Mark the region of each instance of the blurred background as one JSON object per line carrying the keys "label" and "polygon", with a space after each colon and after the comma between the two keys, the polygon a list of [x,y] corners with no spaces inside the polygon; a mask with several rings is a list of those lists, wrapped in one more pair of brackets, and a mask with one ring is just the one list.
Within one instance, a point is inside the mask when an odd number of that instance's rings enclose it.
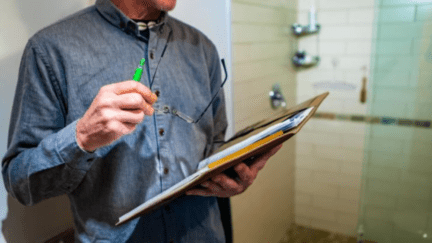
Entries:
{"label": "blurred background", "polygon": [[[432,156],[430,152],[432,145],[432,94],[431,90],[432,74],[432,0],[226,0],[223,9],[214,14],[225,17],[220,23],[228,41],[228,47],[217,47],[230,62],[231,80],[225,91],[230,99],[229,110],[232,133],[279,110],[271,109],[269,94],[275,84],[279,86],[288,107],[327,91],[331,92],[316,114],[296,137],[286,142],[282,150],[268,162],[252,187],[241,195],[232,198],[233,221],[235,242],[360,242],[367,240],[383,243],[414,242],[432,242]],[[45,1],[33,6],[16,1],[0,0],[0,90],[1,94],[0,139],[0,156],[6,151],[7,129],[20,58],[26,41],[39,29],[71,13],[90,5],[93,1],[78,0],[70,1]],[[32,207],[23,207],[5,193],[4,187],[0,184],[0,216],[4,242],[43,242],[72,227],[67,197],[54,198]],[[177,1],[195,12],[210,8],[185,0]],[[292,57],[306,55],[305,62],[294,66]],[[292,27],[296,23],[303,27],[300,34],[296,35]],[[205,26],[196,26],[206,33]],[[218,42],[217,37],[212,37],[213,41]]]}

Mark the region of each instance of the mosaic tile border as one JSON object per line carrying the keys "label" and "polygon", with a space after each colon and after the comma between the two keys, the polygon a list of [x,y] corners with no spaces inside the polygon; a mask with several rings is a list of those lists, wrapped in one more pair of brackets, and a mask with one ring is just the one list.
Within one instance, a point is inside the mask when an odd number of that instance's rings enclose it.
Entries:
{"label": "mosaic tile border", "polygon": [[362,122],[371,124],[392,125],[408,127],[412,127],[430,129],[432,128],[431,125],[432,121],[428,120],[417,120],[401,118],[386,117],[382,117],[362,115],[354,115],[340,114],[321,112],[316,112],[313,117],[320,119],[337,120],[341,120],[357,122]]}

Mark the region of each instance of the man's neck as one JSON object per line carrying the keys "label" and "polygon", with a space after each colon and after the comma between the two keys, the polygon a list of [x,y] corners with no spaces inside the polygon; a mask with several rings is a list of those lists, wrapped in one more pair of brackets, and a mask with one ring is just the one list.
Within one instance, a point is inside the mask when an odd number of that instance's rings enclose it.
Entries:
{"label": "man's neck", "polygon": [[111,0],[123,13],[131,19],[140,20],[157,20],[161,13],[161,10],[155,8],[149,1],[145,0]]}

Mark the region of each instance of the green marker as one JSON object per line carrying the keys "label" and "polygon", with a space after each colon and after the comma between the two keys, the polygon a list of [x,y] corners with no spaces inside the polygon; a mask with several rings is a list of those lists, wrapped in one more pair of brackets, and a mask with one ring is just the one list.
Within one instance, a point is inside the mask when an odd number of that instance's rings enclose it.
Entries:
{"label": "green marker", "polygon": [[143,71],[143,68],[145,61],[144,57],[143,59],[141,59],[139,66],[136,70],[134,75],[133,78],[134,81],[140,82]]}

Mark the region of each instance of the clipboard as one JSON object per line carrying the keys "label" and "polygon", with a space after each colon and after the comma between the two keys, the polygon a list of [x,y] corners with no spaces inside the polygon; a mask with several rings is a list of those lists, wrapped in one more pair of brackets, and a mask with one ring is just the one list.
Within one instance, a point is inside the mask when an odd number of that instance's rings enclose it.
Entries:
{"label": "clipboard", "polygon": [[199,167],[197,171],[167,190],[140,205],[134,209],[120,217],[116,225],[120,225],[140,216],[151,212],[169,203],[173,200],[185,194],[185,192],[199,185],[205,181],[231,168],[235,165],[241,162],[247,161],[254,157],[264,153],[289,139],[300,131],[307,122],[315,113],[319,106],[330,93],[326,92],[291,108],[282,111],[268,118],[251,125],[236,133],[236,135],[226,142],[209,157],[199,163]]}

